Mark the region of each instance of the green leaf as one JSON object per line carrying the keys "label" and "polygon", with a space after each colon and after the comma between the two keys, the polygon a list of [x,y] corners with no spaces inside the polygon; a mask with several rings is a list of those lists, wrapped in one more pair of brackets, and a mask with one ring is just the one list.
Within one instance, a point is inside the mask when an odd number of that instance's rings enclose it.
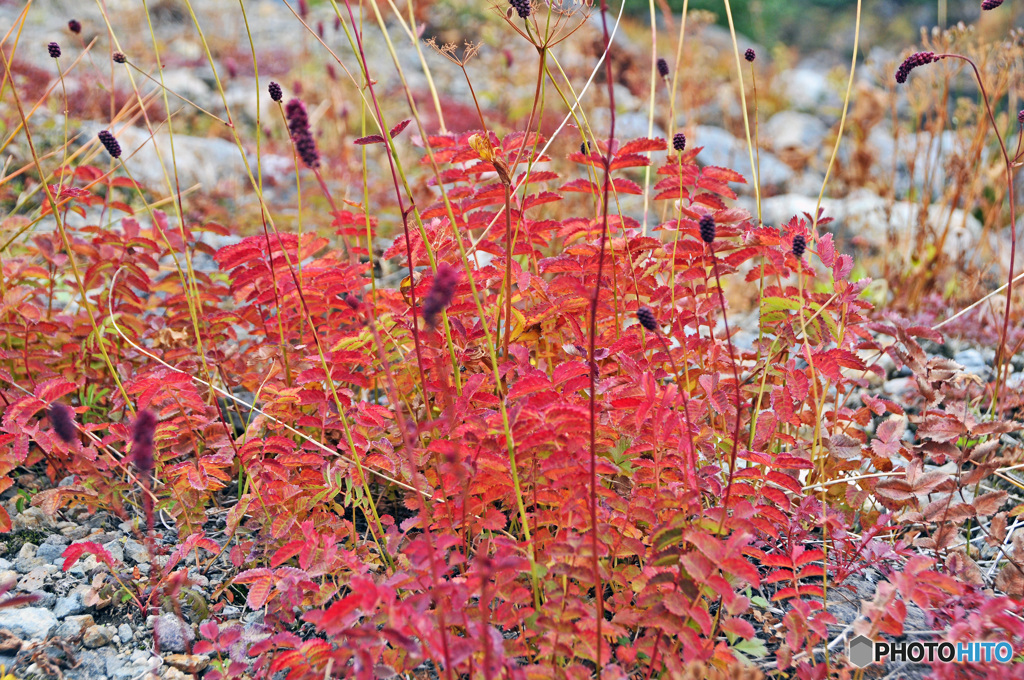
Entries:
{"label": "green leaf", "polygon": [[755,637],[747,640],[742,640],[736,644],[732,645],[732,649],[740,652],[751,658],[762,658],[768,655],[768,651],[763,641]]}

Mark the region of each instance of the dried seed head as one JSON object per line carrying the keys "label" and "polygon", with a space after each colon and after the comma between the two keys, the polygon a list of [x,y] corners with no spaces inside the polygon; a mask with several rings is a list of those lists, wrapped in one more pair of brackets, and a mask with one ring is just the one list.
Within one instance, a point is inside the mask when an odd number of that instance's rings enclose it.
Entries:
{"label": "dried seed head", "polygon": [[56,42],[50,42],[48,45],[48,52],[50,57],[56,59],[61,56],[61,50],[60,45]]}
{"label": "dried seed head", "polygon": [[664,79],[669,76],[669,67],[666,59],[662,58],[657,58],[657,70],[660,77]]}
{"label": "dried seed head", "polygon": [[77,34],[81,33],[82,28],[81,24],[78,20],[72,19],[68,21],[68,28],[72,33]]}
{"label": "dried seed head", "polygon": [[748,48],[745,52],[744,57],[749,62],[753,62],[756,57],[756,53],[752,48]]}
{"label": "dried seed head", "polygon": [[681,153],[685,150],[686,144],[686,138],[684,133],[678,131],[673,137],[673,147],[676,151]]}
{"label": "dried seed head", "polygon": [[896,82],[901,84],[905,83],[910,73],[914,68],[934,62],[940,59],[932,52],[918,52],[908,57],[900,66],[895,75]]}
{"label": "dried seed head", "polygon": [[121,148],[117,140],[109,130],[103,130],[98,133],[98,138],[111,156],[116,159],[120,157],[122,152]]}
{"label": "dried seed head", "polygon": [[588,141],[583,141],[580,146],[580,153],[585,155],[590,153],[590,145]]}
{"label": "dried seed head", "polygon": [[509,4],[517,13],[520,18],[525,19],[530,16],[532,10],[530,0],[509,0]]}
{"label": "dried seed head", "polygon": [[281,102],[283,97],[283,91],[280,85],[276,81],[271,81],[268,86],[268,91],[270,96],[273,101],[277,102]]}
{"label": "dried seed head", "polygon": [[431,288],[423,302],[423,317],[432,329],[436,323],[436,318],[452,301],[458,280],[458,271],[449,265],[442,263],[438,268]]}
{"label": "dried seed head", "polygon": [[154,468],[154,438],[157,421],[156,417],[150,410],[143,410],[138,415],[134,424],[132,443],[132,461],[139,475],[144,478],[149,478]]}
{"label": "dried seed head", "polygon": [[1003,0],[983,0],[981,4],[981,9],[984,11],[993,10],[997,8],[1003,4]]}
{"label": "dried seed head", "polygon": [[48,412],[49,419],[54,432],[60,440],[67,444],[71,444],[76,438],[76,429],[74,423],[74,416],[72,410],[67,406],[60,402],[55,402],[50,405]]}
{"label": "dried seed head", "polygon": [[1018,112],[1017,117],[1018,121],[1023,125],[1024,125],[1024,109],[1023,109]]}
{"label": "dried seed head", "polygon": [[285,108],[286,118],[288,122],[289,131],[297,152],[305,165],[312,169],[317,169],[320,164],[320,159],[316,144],[310,129],[308,114],[305,106],[300,100],[293,98],[287,104]]}
{"label": "dried seed head", "polygon": [[716,234],[716,226],[713,216],[709,214],[706,214],[701,217],[699,222],[701,239],[706,243],[710,244],[715,240]]}
{"label": "dried seed head", "polygon": [[117,51],[112,56],[113,61],[119,64],[123,64],[127,62],[127,57],[123,52]]}
{"label": "dried seed head", "polygon": [[802,234],[798,234],[794,236],[792,243],[792,251],[794,256],[799,260],[805,252],[807,243],[806,242],[806,237]]}
{"label": "dried seed head", "polygon": [[639,308],[636,313],[637,318],[641,325],[647,330],[651,332],[656,332],[658,327],[657,320],[652,310],[648,307],[644,306]]}

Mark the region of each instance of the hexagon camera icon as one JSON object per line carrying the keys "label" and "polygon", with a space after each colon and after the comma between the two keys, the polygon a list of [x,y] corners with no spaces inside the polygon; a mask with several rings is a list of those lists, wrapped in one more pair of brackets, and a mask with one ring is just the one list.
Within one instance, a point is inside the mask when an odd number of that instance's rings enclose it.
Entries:
{"label": "hexagon camera icon", "polygon": [[849,648],[848,657],[851,663],[859,668],[863,668],[871,664],[874,659],[874,642],[869,638],[862,635],[858,635],[849,642]]}

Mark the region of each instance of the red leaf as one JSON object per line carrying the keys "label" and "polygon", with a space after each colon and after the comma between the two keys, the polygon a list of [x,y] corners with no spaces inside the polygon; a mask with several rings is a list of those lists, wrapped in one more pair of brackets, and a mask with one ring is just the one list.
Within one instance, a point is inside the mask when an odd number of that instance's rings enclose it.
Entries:
{"label": "red leaf", "polygon": [[616,155],[619,157],[629,154],[633,154],[654,151],[660,151],[668,149],[666,140],[659,138],[638,138],[628,142],[619,148]]}
{"label": "red leaf", "polygon": [[730,617],[722,622],[721,626],[724,631],[745,639],[749,639],[754,637],[755,631],[752,625],[746,620],[736,617]]}
{"label": "red leaf", "polygon": [[381,135],[377,134],[374,134],[358,138],[353,141],[353,144],[360,145],[367,145],[386,142],[385,138]]}
{"label": "red leaf", "polygon": [[250,585],[246,601],[248,606],[253,609],[259,609],[265,604],[269,598],[273,583],[273,572],[265,568],[259,568],[245,571],[237,575],[234,580],[234,583],[246,584]]}
{"label": "red leaf", "polygon": [[96,556],[99,561],[110,566],[115,566],[115,560],[103,546],[93,542],[81,542],[70,545],[62,554],[65,559],[62,569],[66,571],[84,554],[92,554]]}
{"label": "red leaf", "polygon": [[391,138],[393,139],[399,135],[410,123],[412,119],[406,119],[397,124],[390,129],[389,133]]}

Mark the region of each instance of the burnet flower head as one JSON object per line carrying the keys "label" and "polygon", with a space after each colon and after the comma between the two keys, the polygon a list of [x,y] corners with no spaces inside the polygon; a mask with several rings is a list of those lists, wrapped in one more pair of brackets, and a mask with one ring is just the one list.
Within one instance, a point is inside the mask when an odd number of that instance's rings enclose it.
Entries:
{"label": "burnet flower head", "polygon": [[300,158],[306,166],[312,169],[317,169],[320,165],[320,158],[316,143],[311,131],[308,115],[305,105],[298,98],[293,98],[286,104],[285,111],[290,135]]}

